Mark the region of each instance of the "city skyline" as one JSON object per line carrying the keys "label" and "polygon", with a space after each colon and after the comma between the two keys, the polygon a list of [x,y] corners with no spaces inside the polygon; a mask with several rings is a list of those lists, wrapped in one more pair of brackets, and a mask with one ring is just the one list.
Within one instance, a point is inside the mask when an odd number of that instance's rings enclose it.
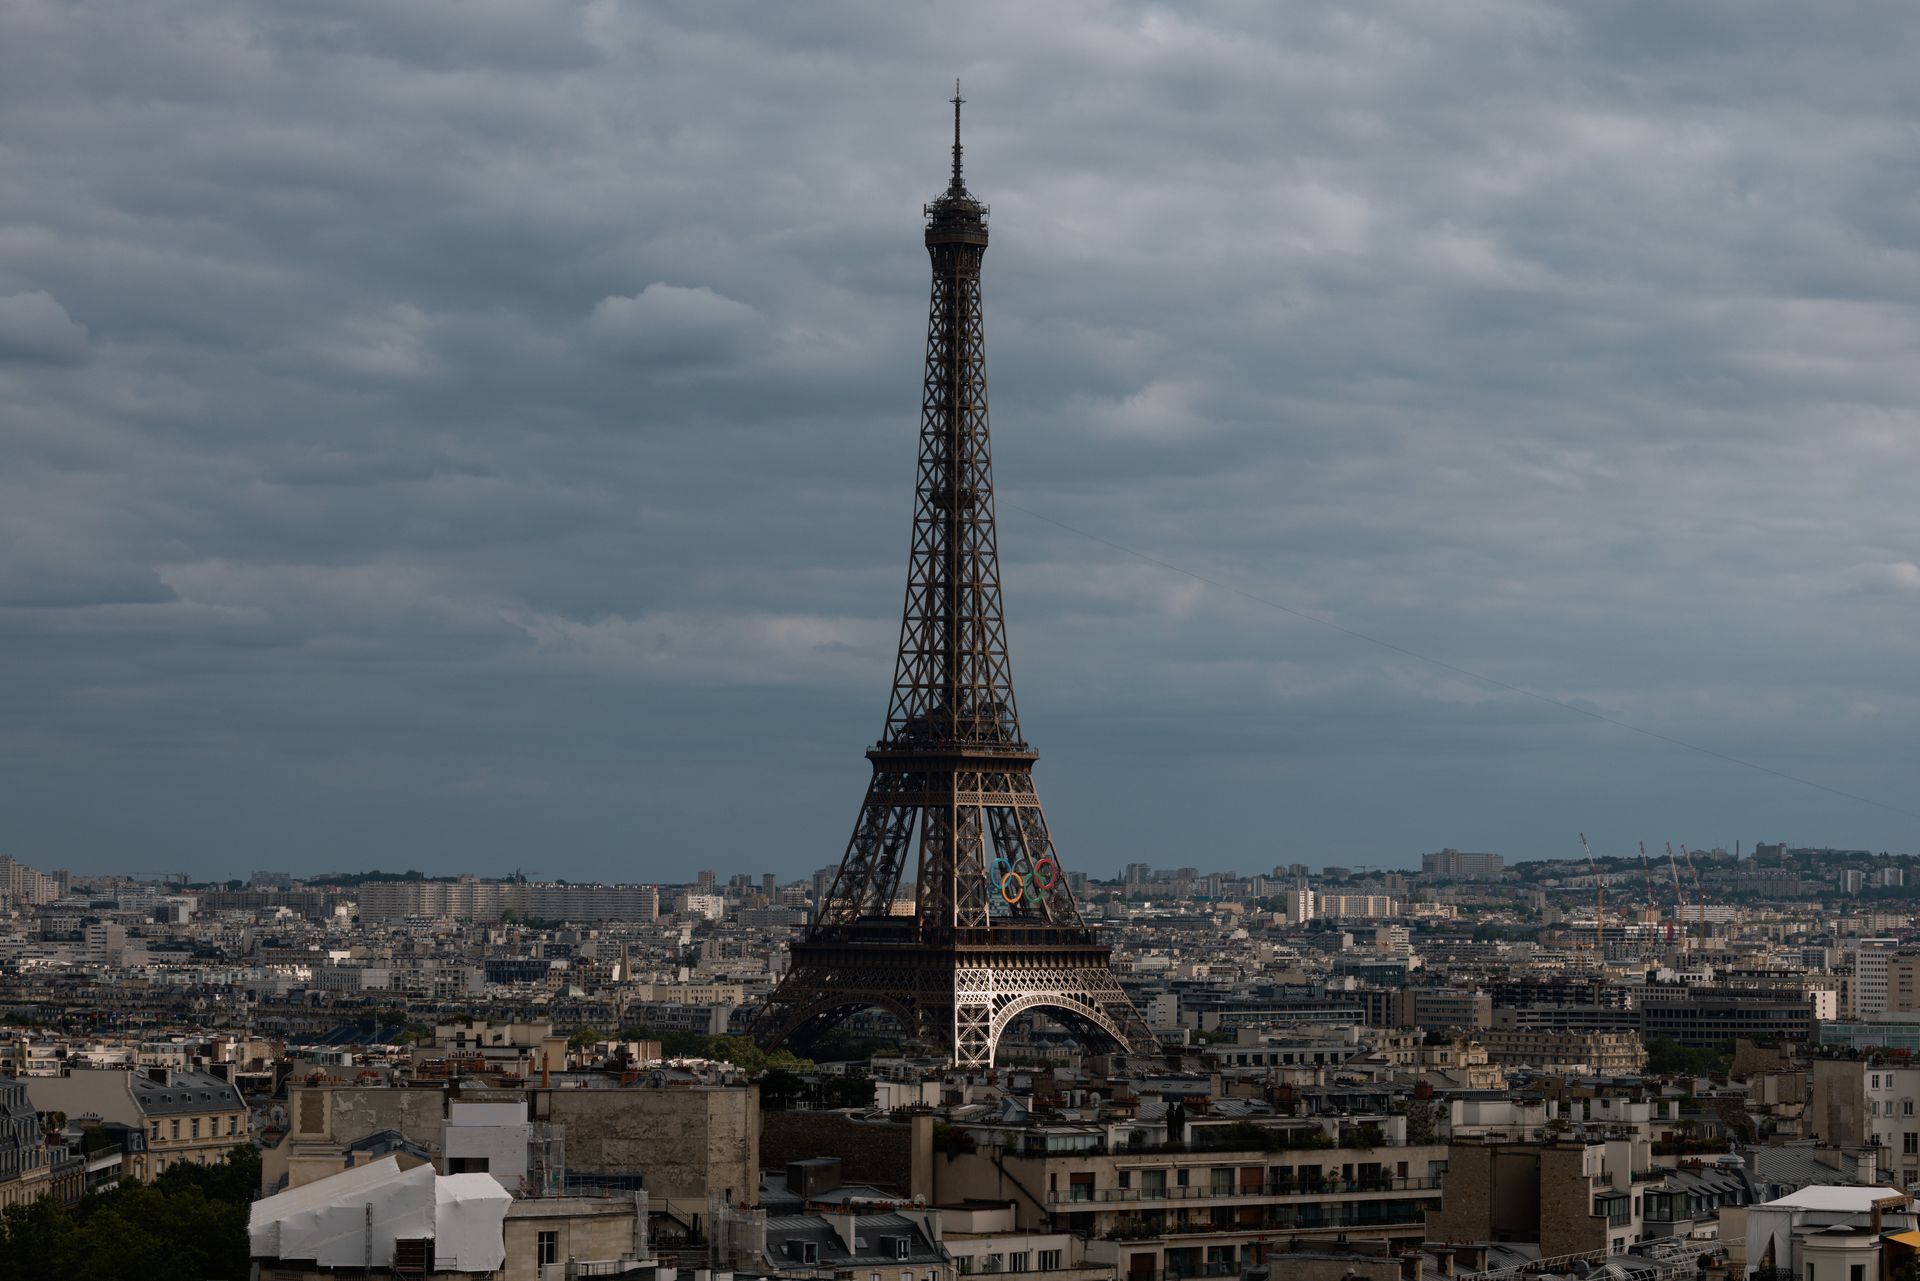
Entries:
{"label": "city skyline", "polygon": [[[571,6],[266,18],[210,0],[100,25],[52,6],[6,17],[18,178],[0,198],[0,432],[0,624],[7,794],[0,850],[31,866],[115,869],[568,864],[580,879],[656,881],[694,856],[799,875],[837,859],[882,711],[905,559],[922,292],[918,207],[935,194],[950,75],[969,85],[969,172],[994,205],[996,249],[986,268],[1009,628],[1041,787],[1073,870],[1231,861],[1390,863],[1440,847],[1571,858],[1579,830],[1618,850],[1642,837],[1913,849],[1911,816],[1798,785],[1781,774],[1902,806],[1916,735],[1909,664],[1920,589],[1909,503],[1915,231],[1879,200],[1904,118],[1912,21],[1832,27],[1804,15],[1399,8],[1364,26],[1329,7],[1224,20],[1127,5],[1066,21],[1007,6],[954,43],[933,19],[830,7],[795,15],[592,13]],[[1356,640],[1354,631],[1563,702],[1568,712]],[[1762,765],[1771,776],[1593,721],[1582,710]],[[1336,622],[1322,629],[1242,592]]]}

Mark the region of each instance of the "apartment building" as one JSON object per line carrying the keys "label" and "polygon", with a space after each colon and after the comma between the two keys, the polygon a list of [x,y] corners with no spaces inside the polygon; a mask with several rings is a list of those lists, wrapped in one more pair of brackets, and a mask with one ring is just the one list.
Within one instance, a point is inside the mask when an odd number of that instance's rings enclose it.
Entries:
{"label": "apartment building", "polygon": [[1454,879],[1497,880],[1504,872],[1504,858],[1500,854],[1458,851],[1449,847],[1437,852],[1422,855],[1422,874],[1439,878]]}
{"label": "apartment building", "polygon": [[0,1208],[31,1203],[49,1194],[68,1204],[78,1201],[84,1190],[85,1162],[62,1144],[49,1143],[23,1084],[17,1080],[0,1081]]}
{"label": "apartment building", "polygon": [[1814,1137],[1843,1148],[1877,1147],[1880,1167],[1894,1173],[1904,1187],[1920,1181],[1920,1066],[1896,1066],[1884,1060],[1855,1058],[1814,1060],[1812,1098],[1807,1117]]}
{"label": "apartment building", "polygon": [[1376,894],[1319,892],[1315,898],[1318,917],[1336,920],[1375,920],[1395,917],[1401,914],[1401,900],[1388,895]]}
{"label": "apartment building", "polygon": [[1032,1125],[999,1132],[972,1130],[976,1149],[936,1154],[931,1160],[935,1202],[1012,1202],[1020,1229],[1078,1234],[1086,1239],[1088,1261],[1109,1264],[1132,1281],[1177,1277],[1238,1275],[1298,1241],[1331,1240],[1354,1233],[1410,1243],[1421,1239],[1427,1214],[1438,1206],[1446,1158],[1445,1146],[1395,1144],[1405,1118],[1380,1116],[1229,1125],[1194,1134],[1183,1144],[1109,1144],[1105,1127]]}
{"label": "apartment building", "polygon": [[1889,938],[1862,938],[1854,946],[1849,1015],[1859,1018],[1883,1013],[1888,1011],[1891,971],[1899,946],[1896,940]]}

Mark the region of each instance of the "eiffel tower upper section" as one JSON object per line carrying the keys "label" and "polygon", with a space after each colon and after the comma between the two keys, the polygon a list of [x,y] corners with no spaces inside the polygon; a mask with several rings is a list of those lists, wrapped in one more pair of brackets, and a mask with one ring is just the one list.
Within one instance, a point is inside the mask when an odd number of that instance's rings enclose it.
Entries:
{"label": "eiffel tower upper section", "polygon": [[881,746],[895,749],[960,748],[1021,750],[1021,741],[1006,645],[993,500],[981,269],[988,238],[987,207],[968,193],[963,180],[957,92],[952,176],[947,190],[925,207],[932,280],[909,575],[894,685]]}

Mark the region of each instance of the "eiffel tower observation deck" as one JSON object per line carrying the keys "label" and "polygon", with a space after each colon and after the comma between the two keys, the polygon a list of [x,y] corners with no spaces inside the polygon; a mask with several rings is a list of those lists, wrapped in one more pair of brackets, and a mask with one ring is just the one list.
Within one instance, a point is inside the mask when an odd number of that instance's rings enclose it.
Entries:
{"label": "eiffel tower observation deck", "polygon": [[[753,1034],[763,1046],[805,1045],[816,1035],[862,1009],[888,1010],[912,1036],[946,1047],[960,1066],[990,1066],[1000,1037],[1020,1017],[1039,1010],[1097,1052],[1154,1053],[1156,1039],[1111,972],[1110,952],[1080,915],[1038,798],[1031,769],[1038,758],[1021,733],[1013,689],[1001,592],[993,496],[981,279],[990,211],[964,186],[957,84],[951,178],[945,192],[924,207],[932,280],[908,578],[894,681],[883,735],[867,753],[874,772],[830,892],[804,937],[792,946],[791,968],[755,1021]],[[893,915],[896,896],[909,878],[914,885],[913,916]]]}

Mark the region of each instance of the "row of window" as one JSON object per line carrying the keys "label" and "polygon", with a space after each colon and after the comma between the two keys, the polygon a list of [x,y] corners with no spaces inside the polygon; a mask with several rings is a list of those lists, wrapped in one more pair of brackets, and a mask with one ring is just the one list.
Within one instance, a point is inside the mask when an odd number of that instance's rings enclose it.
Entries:
{"label": "row of window", "polygon": [[[201,1117],[191,1117],[188,1137],[195,1139],[220,1137],[220,1117],[205,1118],[206,1122],[204,1137]],[[182,1137],[182,1118],[171,1118],[168,1126],[167,1141],[179,1141]],[[240,1117],[237,1113],[226,1116],[226,1136],[238,1137]],[[150,1124],[149,1142],[162,1142],[162,1121],[155,1119]]]}
{"label": "row of window", "polygon": [[[961,1256],[956,1259],[960,1275],[991,1275],[1003,1272],[1022,1273],[1034,1270],[1033,1262],[1036,1252],[1021,1251],[1003,1255],[996,1253],[976,1257]],[[1037,1251],[1038,1271],[1057,1271],[1063,1267],[1063,1251],[1059,1249],[1045,1249]]]}

